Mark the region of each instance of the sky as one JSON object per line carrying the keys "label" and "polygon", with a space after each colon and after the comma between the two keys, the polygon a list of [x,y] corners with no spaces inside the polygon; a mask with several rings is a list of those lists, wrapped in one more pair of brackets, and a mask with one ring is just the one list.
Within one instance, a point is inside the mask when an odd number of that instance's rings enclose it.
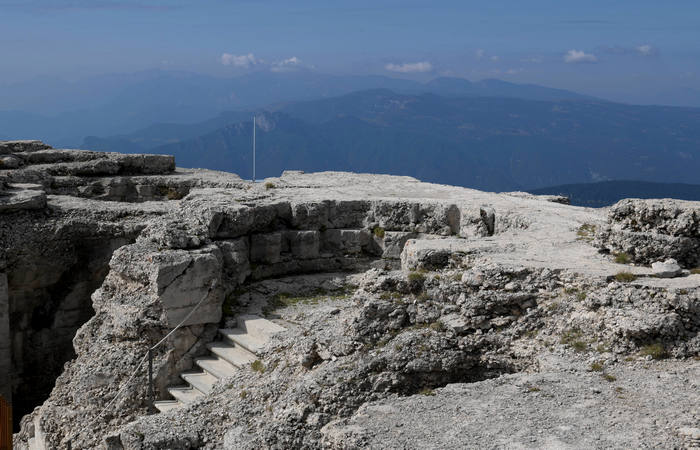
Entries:
{"label": "sky", "polygon": [[543,0],[511,1],[321,0],[317,1],[241,0],[0,0],[0,83],[7,84],[40,77],[59,77],[73,80],[97,74],[127,73],[153,69],[181,70],[227,77],[253,70],[289,71],[302,68],[333,74],[378,74],[422,80],[443,76],[456,76],[471,79],[497,78],[520,83],[535,83],[623,101],[643,102],[646,96],[662,96],[666,91],[688,88],[700,91],[700,2],[689,0],[669,2],[635,0],[571,2]]}

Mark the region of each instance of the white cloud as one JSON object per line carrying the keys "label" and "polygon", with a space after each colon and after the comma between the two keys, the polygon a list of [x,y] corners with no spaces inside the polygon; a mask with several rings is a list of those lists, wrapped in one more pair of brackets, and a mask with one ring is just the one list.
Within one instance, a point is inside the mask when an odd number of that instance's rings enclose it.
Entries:
{"label": "white cloud", "polygon": [[567,63],[592,63],[597,62],[597,58],[595,55],[586,53],[582,51],[572,49],[567,52],[564,56],[564,61]]}
{"label": "white cloud", "polygon": [[302,60],[296,57],[297,56],[292,56],[292,57],[279,61],[273,63],[270,70],[274,72],[283,72],[293,70],[302,64]]}
{"label": "white cloud", "polygon": [[533,63],[538,64],[544,62],[544,59],[541,57],[538,56],[534,57],[530,57],[521,59],[520,61],[526,63]]}
{"label": "white cloud", "polygon": [[235,55],[227,53],[223,53],[220,58],[220,60],[223,65],[244,68],[248,68],[253,65],[261,63],[261,60],[256,59],[254,55],[250,53],[246,55]]}
{"label": "white cloud", "polygon": [[500,60],[500,57],[498,56],[491,56],[490,59],[492,62],[496,62]]}
{"label": "white cloud", "polygon": [[640,55],[645,56],[649,56],[654,54],[655,52],[655,48],[650,45],[646,44],[645,45],[641,45],[636,47],[636,50]]}
{"label": "white cloud", "polygon": [[511,68],[507,70],[504,73],[508,75],[515,75],[519,73],[523,72],[523,68]]}
{"label": "white cloud", "polygon": [[427,61],[420,62],[399,64],[390,63],[385,65],[385,70],[390,71],[404,73],[419,73],[430,72],[434,69],[431,63]]}
{"label": "white cloud", "polygon": [[485,51],[482,49],[477,49],[475,52],[475,56],[477,60],[481,60],[485,55]]}

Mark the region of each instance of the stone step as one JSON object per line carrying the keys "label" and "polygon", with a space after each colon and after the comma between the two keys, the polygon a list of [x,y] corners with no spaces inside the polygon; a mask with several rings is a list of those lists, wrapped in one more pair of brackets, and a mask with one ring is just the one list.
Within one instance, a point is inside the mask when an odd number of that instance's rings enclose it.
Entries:
{"label": "stone step", "polygon": [[154,402],[154,406],[161,412],[166,412],[174,409],[178,409],[184,406],[180,401],[176,400],[165,400],[163,401],[158,401]]}
{"label": "stone step", "polygon": [[216,356],[217,356],[223,359],[233,365],[240,368],[248,365],[257,359],[256,355],[252,353],[244,348],[224,342],[214,342],[206,345]]}
{"label": "stone step", "polygon": [[222,358],[218,357],[207,357],[205,358],[196,358],[195,363],[201,368],[218,379],[219,379],[234,375],[238,369],[238,368]]}
{"label": "stone step", "polygon": [[260,338],[252,336],[242,329],[238,328],[232,329],[220,329],[219,332],[225,339],[232,343],[245,349],[254,354],[260,352],[264,347],[267,342],[267,338]]}
{"label": "stone step", "polygon": [[211,374],[206,372],[188,372],[180,374],[181,378],[187,382],[193,387],[205,394],[209,394],[218,380],[218,379]]}
{"label": "stone step", "polygon": [[284,331],[285,329],[275,323],[256,315],[240,315],[237,320],[239,328],[243,330],[253,337],[265,340],[274,334]]}
{"label": "stone step", "polygon": [[24,160],[26,164],[34,165],[39,164],[50,164],[64,162],[80,162],[89,161],[97,159],[102,159],[106,158],[106,154],[102,152],[97,152],[85,150],[51,149],[31,152],[21,153],[16,154]]}
{"label": "stone step", "polygon": [[169,387],[168,392],[176,399],[185,404],[191,403],[200,398],[204,396],[204,394],[196,389],[195,389],[190,386],[185,387]]}

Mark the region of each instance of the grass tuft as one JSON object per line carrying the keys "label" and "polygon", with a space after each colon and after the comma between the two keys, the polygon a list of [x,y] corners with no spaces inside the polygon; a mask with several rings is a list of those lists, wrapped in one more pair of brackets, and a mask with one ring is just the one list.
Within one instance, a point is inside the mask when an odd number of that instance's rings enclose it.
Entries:
{"label": "grass tuft", "polygon": [[637,279],[637,275],[634,274],[626,271],[621,271],[623,272],[620,272],[615,275],[615,279],[620,282],[626,283],[634,281]]}
{"label": "grass tuft", "polygon": [[373,230],[373,234],[377,237],[381,239],[383,239],[385,236],[385,229],[382,227],[375,227]]}
{"label": "grass tuft", "polygon": [[254,361],[251,364],[251,369],[261,374],[265,372],[265,367],[263,363],[259,359]]}
{"label": "grass tuft", "polygon": [[656,360],[664,359],[667,355],[666,351],[662,344],[658,343],[653,343],[655,344],[650,344],[642,347],[640,351],[640,355],[645,356],[650,356]]}
{"label": "grass tuft", "polygon": [[622,252],[614,254],[615,258],[614,259],[616,263],[621,264],[629,264],[631,260],[630,256],[626,253],[625,252]]}
{"label": "grass tuft", "polygon": [[270,182],[266,182],[264,185],[264,186],[266,190],[273,189],[276,187],[274,183]]}
{"label": "grass tuft", "polygon": [[581,225],[577,231],[577,239],[589,242],[592,241],[596,230],[596,226],[592,224],[586,224]]}

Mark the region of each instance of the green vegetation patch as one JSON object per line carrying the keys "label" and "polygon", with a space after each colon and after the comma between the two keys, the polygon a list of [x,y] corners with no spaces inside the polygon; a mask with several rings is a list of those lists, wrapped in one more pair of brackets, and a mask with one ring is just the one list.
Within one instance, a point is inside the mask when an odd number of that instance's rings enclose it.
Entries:
{"label": "green vegetation patch", "polygon": [[382,227],[375,227],[373,230],[373,234],[377,237],[381,239],[383,239],[385,236],[385,229]]}
{"label": "green vegetation patch", "polygon": [[606,373],[604,373],[601,375],[603,379],[609,382],[613,382],[617,380],[617,378],[613,375]]}
{"label": "green vegetation patch", "polygon": [[577,352],[582,352],[588,350],[588,345],[583,338],[583,333],[580,329],[576,328],[572,328],[572,329],[565,331],[562,335],[560,339],[560,343],[568,346],[572,348]]}
{"label": "green vegetation patch", "polygon": [[419,283],[423,283],[424,282],[426,278],[425,271],[419,270],[415,270],[417,271],[411,271],[408,275],[408,280],[411,282]]}
{"label": "green vegetation patch", "polygon": [[273,189],[276,187],[274,183],[270,182],[266,182],[264,185],[264,186],[266,190]]}
{"label": "green vegetation patch", "polygon": [[596,229],[596,225],[586,223],[580,226],[577,231],[577,240],[581,240],[589,242],[593,240],[595,233]]}
{"label": "green vegetation patch", "polygon": [[590,369],[591,371],[598,372],[602,372],[603,370],[603,364],[597,361],[592,363],[591,362]]}
{"label": "green vegetation patch", "polygon": [[653,359],[658,360],[663,359],[667,357],[667,353],[664,347],[661,343],[655,343],[653,344],[646,345],[641,348],[640,353],[641,356],[651,356]]}
{"label": "green vegetation patch", "polygon": [[626,253],[624,252],[614,253],[614,261],[619,264],[629,264],[631,260],[630,256]]}
{"label": "green vegetation patch", "polygon": [[265,368],[264,364],[258,359],[251,363],[251,369],[259,373],[264,373],[266,369]]}
{"label": "green vegetation patch", "polygon": [[626,271],[623,271],[616,274],[615,277],[617,281],[625,283],[634,281],[637,279],[637,275],[634,274]]}
{"label": "green vegetation patch", "polygon": [[269,299],[265,308],[263,308],[263,313],[266,314],[278,309],[299,304],[308,305],[317,305],[324,302],[336,300],[342,300],[350,298],[357,286],[346,285],[341,289],[329,291],[320,288],[303,295],[295,295],[288,293],[278,293]]}

